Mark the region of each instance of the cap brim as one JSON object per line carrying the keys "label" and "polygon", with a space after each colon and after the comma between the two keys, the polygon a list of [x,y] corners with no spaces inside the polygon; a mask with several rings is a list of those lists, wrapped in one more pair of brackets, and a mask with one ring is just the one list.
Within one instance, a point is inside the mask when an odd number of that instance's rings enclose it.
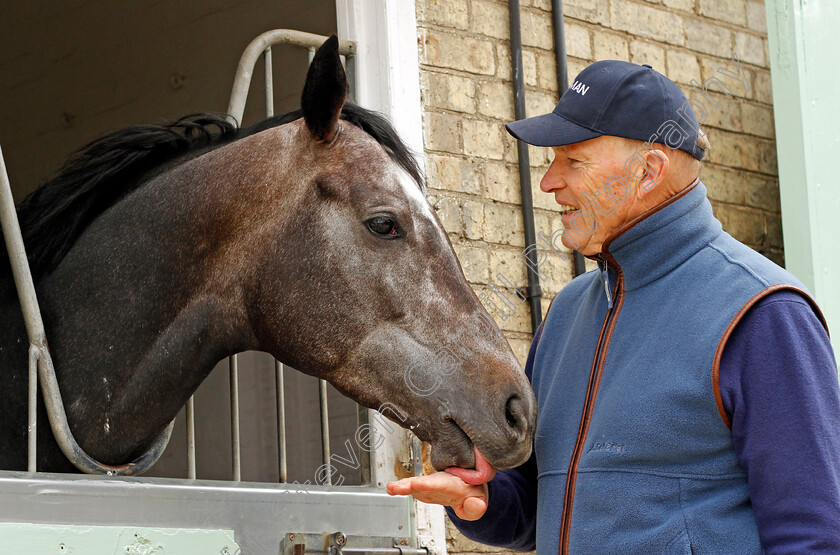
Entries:
{"label": "cap brim", "polygon": [[598,137],[603,134],[583,127],[566,119],[552,112],[550,113],[512,122],[505,125],[508,132],[516,138],[534,146],[560,146],[580,142]]}

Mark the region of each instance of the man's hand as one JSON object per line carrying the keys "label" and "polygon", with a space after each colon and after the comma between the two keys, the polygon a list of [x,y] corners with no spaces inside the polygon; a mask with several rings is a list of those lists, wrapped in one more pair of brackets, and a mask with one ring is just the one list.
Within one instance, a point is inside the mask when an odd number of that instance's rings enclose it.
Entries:
{"label": "man's hand", "polygon": [[479,451],[475,448],[476,470],[451,467],[444,472],[437,472],[433,474],[402,479],[396,482],[389,482],[386,488],[389,495],[411,495],[421,502],[438,504],[452,507],[458,517],[465,520],[477,520],[482,517],[488,507],[488,490],[487,483],[495,477],[496,469],[486,461]]}
{"label": "man's hand", "polygon": [[429,475],[407,478],[387,484],[387,492],[392,495],[411,495],[419,501],[449,506],[453,508],[457,516],[465,520],[478,520],[485,512],[487,508],[488,492],[487,484],[473,485],[468,484],[458,477],[446,472],[438,472]]}

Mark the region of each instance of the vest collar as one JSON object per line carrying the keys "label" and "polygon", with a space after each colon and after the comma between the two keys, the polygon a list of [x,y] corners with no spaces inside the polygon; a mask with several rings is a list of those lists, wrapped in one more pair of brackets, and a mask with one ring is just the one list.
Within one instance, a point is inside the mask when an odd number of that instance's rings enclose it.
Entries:
{"label": "vest collar", "polygon": [[659,278],[673,270],[705,246],[722,232],[721,224],[713,215],[711,205],[706,196],[707,190],[698,178],[681,192],[639,216],[621,228],[605,241],[601,254],[611,268],[623,274],[625,290],[637,289]]}

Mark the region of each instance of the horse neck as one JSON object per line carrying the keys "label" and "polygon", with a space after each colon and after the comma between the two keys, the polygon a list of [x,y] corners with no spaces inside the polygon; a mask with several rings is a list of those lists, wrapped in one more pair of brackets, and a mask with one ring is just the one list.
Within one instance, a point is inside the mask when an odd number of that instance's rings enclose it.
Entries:
{"label": "horse neck", "polygon": [[241,279],[243,256],[231,256],[237,247],[230,242],[243,218],[243,205],[254,205],[239,191],[228,187],[248,185],[234,178],[227,154],[220,149],[169,171],[136,190],[93,222],[55,271],[37,286],[53,357],[70,423],[80,445],[102,462],[120,463],[139,450],[146,448],[176,414],[216,364],[230,354],[257,347],[248,322]]}

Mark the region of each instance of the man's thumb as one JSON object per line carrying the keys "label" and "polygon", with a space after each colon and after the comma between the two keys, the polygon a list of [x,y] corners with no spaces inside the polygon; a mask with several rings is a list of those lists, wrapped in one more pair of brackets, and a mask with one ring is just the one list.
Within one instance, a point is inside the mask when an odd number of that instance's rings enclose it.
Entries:
{"label": "man's thumb", "polygon": [[487,503],[482,497],[469,497],[465,499],[462,508],[462,514],[458,514],[459,517],[465,520],[478,520],[483,516],[487,508]]}

